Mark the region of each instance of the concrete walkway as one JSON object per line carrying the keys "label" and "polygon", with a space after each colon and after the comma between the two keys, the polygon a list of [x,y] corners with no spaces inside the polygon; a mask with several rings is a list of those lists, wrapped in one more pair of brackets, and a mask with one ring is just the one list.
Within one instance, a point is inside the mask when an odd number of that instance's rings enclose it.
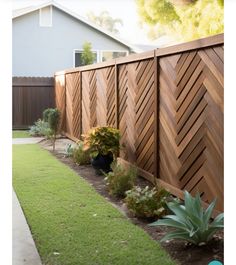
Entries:
{"label": "concrete walkway", "polygon": [[12,253],[12,265],[42,265],[40,258],[27,223],[20,205],[16,195],[14,191],[13,190],[12,197],[12,219],[13,221],[12,225],[13,229],[12,248],[13,248]]}
{"label": "concrete walkway", "polygon": [[[29,228],[23,212],[21,208],[20,204],[14,191],[12,193],[12,265],[42,265],[40,257],[37,250]],[[12,138],[12,144],[34,144],[39,142],[45,138],[38,137],[36,138]]]}
{"label": "concrete walkway", "polygon": [[41,137],[34,137],[30,138],[13,138],[12,140],[12,144],[35,144],[43,140],[45,138]]}

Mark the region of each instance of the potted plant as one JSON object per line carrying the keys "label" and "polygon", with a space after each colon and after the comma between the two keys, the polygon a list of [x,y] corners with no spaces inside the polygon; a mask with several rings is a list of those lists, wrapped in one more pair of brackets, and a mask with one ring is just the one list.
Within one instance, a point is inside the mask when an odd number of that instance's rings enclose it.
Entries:
{"label": "potted plant", "polygon": [[104,126],[106,127],[99,127],[93,128],[85,135],[84,136],[84,145],[85,149],[89,149],[89,152],[92,159],[91,158],[91,163],[92,165],[97,171],[99,173],[102,171],[107,172],[111,171],[111,167],[110,166],[111,164],[118,155],[120,146],[119,142],[120,138],[120,134],[119,130],[108,126]]}

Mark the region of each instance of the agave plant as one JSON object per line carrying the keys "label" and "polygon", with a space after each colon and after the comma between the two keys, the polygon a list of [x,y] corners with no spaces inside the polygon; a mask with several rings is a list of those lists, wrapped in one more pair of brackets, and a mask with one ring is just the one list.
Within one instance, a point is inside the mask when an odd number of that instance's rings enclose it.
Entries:
{"label": "agave plant", "polygon": [[163,237],[161,241],[164,241],[172,239],[180,239],[185,240],[193,244],[198,245],[204,245],[211,240],[216,231],[223,228],[223,221],[224,217],[223,213],[218,215],[211,223],[211,216],[216,203],[216,199],[210,204],[206,210],[203,209],[201,202],[200,195],[198,194],[193,198],[186,190],[184,194],[185,195],[184,206],[177,202],[171,202],[167,203],[168,208],[176,215],[168,215],[161,219],[149,225],[152,226],[167,226],[175,228],[175,231],[170,232]]}

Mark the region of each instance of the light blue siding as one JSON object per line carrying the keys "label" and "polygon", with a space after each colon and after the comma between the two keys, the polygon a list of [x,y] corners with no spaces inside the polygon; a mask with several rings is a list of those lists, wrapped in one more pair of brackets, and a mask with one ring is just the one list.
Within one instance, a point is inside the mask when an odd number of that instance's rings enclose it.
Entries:
{"label": "light blue siding", "polygon": [[13,42],[12,46],[13,50],[13,76],[53,76],[54,72],[60,70],[73,67],[73,49],[82,49],[83,43],[87,41],[91,42],[93,50],[114,50],[127,51],[129,48],[89,26],[81,22],[55,7],[53,7],[52,27],[39,27],[39,11],[35,11],[17,18],[13,19]]}

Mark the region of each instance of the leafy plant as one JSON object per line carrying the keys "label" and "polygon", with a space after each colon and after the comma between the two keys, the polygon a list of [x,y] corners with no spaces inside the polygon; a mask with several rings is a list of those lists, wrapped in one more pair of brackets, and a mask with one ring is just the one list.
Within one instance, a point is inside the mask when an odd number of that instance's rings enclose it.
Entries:
{"label": "leafy plant", "polygon": [[177,202],[171,202],[167,203],[168,207],[175,215],[166,215],[164,220],[159,220],[149,225],[152,226],[167,226],[175,228],[175,231],[169,233],[160,241],[164,241],[172,239],[182,239],[192,243],[199,246],[205,244],[211,240],[216,231],[223,228],[223,220],[224,216],[223,213],[218,215],[214,220],[215,221],[210,222],[211,216],[216,203],[216,199],[210,204],[206,210],[204,210],[201,204],[200,194],[195,195],[197,197],[192,197],[186,190],[185,193],[184,206]]}
{"label": "leafy plant", "polygon": [[49,117],[49,113],[50,114],[52,109],[50,108],[48,108],[44,110],[43,113],[43,120],[46,122],[48,122]]}
{"label": "leafy plant", "polygon": [[77,142],[77,145],[73,148],[72,155],[74,162],[78,164],[79,165],[86,165],[90,163],[90,155],[89,150],[84,150],[84,143],[81,141]]}
{"label": "leafy plant", "polygon": [[143,188],[136,186],[134,188],[126,192],[126,196],[125,201],[127,205],[127,206],[134,215],[138,217],[147,218],[160,217],[167,213],[166,205],[166,201],[169,194],[166,190],[162,189],[163,188],[158,189],[155,187],[151,189],[147,186]]}
{"label": "leafy plant", "polygon": [[55,151],[55,148],[56,136],[58,132],[59,126],[60,117],[60,113],[58,109],[56,108],[49,108],[45,110],[44,109],[43,115],[44,121],[47,122],[48,122],[49,127],[52,133],[51,137],[53,145],[53,151]]}
{"label": "leafy plant", "polygon": [[83,45],[83,51],[81,57],[82,65],[89,65],[93,63],[95,58],[95,54],[92,51],[92,47],[90,42],[85,42]]}
{"label": "leafy plant", "polygon": [[72,143],[71,145],[70,143],[66,145],[65,152],[65,156],[68,157],[72,157],[73,156],[74,148],[72,145]]}
{"label": "leafy plant", "polygon": [[119,150],[120,146],[119,142],[120,138],[120,134],[119,130],[111,127],[106,126],[104,127],[97,127],[92,129],[87,133],[89,134],[84,135],[84,139],[85,149],[89,149],[91,157],[95,158],[99,155],[97,154],[103,155],[107,155],[111,152],[114,157],[117,157]]}
{"label": "leafy plant", "polygon": [[52,134],[52,132],[50,128],[49,129],[49,125],[48,122],[43,121],[45,120],[38,119],[38,121],[36,121],[34,125],[30,127],[29,134],[32,136],[47,136],[45,137],[50,138]]}
{"label": "leafy plant", "polygon": [[110,194],[114,195],[118,197],[125,197],[125,192],[133,187],[134,185],[135,180],[137,176],[137,172],[136,168],[132,167],[130,167],[127,169],[123,168],[121,165],[116,162],[113,162],[111,166],[112,170],[112,171],[104,175],[107,177],[105,178],[106,184],[110,193]]}

